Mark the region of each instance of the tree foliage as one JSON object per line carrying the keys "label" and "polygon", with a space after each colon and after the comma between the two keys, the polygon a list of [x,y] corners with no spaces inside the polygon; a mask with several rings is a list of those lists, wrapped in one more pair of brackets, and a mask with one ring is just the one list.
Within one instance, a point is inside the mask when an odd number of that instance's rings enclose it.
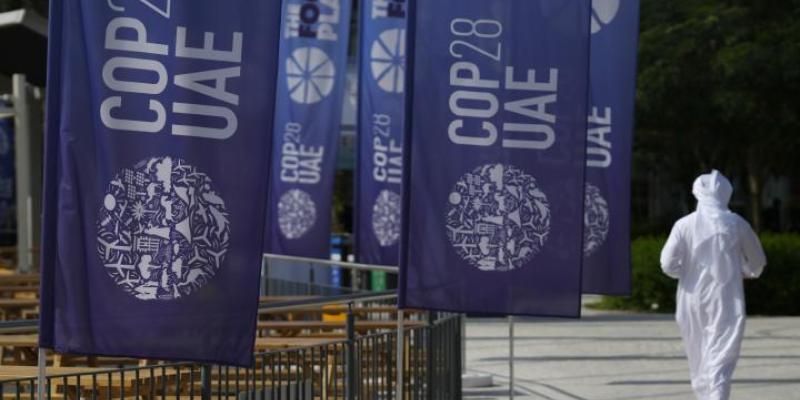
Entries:
{"label": "tree foliage", "polygon": [[744,184],[749,194],[751,218],[756,226],[760,225],[760,198],[764,180],[770,176],[796,177],[800,147],[800,116],[800,0],[642,0],[637,107],[637,167],[657,170],[673,182],[688,182],[701,171],[716,167]]}
{"label": "tree foliage", "polygon": [[0,0],[0,12],[18,9],[23,8],[31,9],[35,11],[39,14],[43,16],[48,16],[48,0]]}

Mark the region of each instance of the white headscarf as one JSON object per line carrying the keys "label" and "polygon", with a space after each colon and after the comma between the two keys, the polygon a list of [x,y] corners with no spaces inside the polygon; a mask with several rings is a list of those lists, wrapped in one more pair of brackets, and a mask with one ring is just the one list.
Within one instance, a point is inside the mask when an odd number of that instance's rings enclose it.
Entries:
{"label": "white headscarf", "polygon": [[694,182],[692,191],[698,202],[698,209],[703,208],[719,211],[727,211],[729,202],[733,191],[732,185],[728,179],[716,170],[712,170],[711,174],[705,174],[698,177]]}
{"label": "white headscarf", "polygon": [[[697,214],[695,220],[693,240],[693,249],[697,253],[698,248],[710,239],[715,238],[720,239],[709,243],[713,249],[712,254],[706,254],[701,258],[708,263],[712,276],[719,281],[727,281],[732,275],[730,270],[718,258],[723,254],[728,253],[730,249],[736,242],[736,219],[733,213],[729,210],[728,206],[733,190],[730,181],[717,170],[713,169],[711,173],[702,175],[695,180],[692,191],[697,200]],[[698,256],[706,252],[700,252]]]}

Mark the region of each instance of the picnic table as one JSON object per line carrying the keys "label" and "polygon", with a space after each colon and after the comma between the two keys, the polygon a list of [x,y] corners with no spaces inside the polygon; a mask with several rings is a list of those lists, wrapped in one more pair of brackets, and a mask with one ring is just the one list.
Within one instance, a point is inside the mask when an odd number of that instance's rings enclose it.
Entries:
{"label": "picnic table", "polygon": [[11,273],[13,274],[4,275],[0,274],[0,286],[14,286],[19,285],[38,286],[40,281],[40,275],[37,273],[25,274],[21,274]]}
{"label": "picnic table", "polygon": [[[284,310],[278,309],[274,310],[268,309],[260,309],[259,314],[299,313],[308,314],[338,314],[347,313],[349,308],[347,305],[335,304],[337,305],[313,306],[298,308],[293,308],[289,310]],[[392,314],[397,313],[398,310],[396,306],[386,305],[388,306],[355,306],[352,308],[352,312],[358,315],[371,314]],[[419,313],[422,311],[414,310],[404,310],[405,313]]]}
{"label": "picnic table", "polygon": [[294,348],[299,348],[319,346],[333,342],[329,339],[310,337],[261,337],[256,338],[255,349],[258,352],[263,351]]}
{"label": "picnic table", "polygon": [[30,294],[32,298],[38,296],[39,290],[39,285],[20,285],[10,286],[0,285],[0,295],[4,295],[6,297],[12,297],[17,294]]}
{"label": "picnic table", "polygon": [[[5,350],[10,350],[14,366],[36,365],[37,361],[38,341],[38,334],[10,334],[6,335],[0,335],[0,364],[2,363],[5,357]],[[76,356],[70,355],[54,354],[52,360],[53,367],[58,368],[68,364],[74,363],[77,358],[91,367],[97,366],[97,357],[91,356]],[[0,365],[1,367],[10,366],[8,365]]]}
{"label": "picnic table", "polygon": [[[346,329],[346,323],[342,321],[295,320],[291,321],[259,321],[257,324],[257,331],[262,332],[273,331],[278,332],[284,336],[296,336],[302,331],[309,331],[326,332]],[[360,334],[378,330],[387,330],[396,329],[398,323],[393,320],[356,320],[354,327],[356,332]],[[419,327],[426,325],[425,321],[413,320],[404,320],[404,326],[406,329]]]}
{"label": "picnic table", "polygon": [[0,319],[16,319],[23,318],[26,311],[35,313],[38,312],[39,300],[34,298],[0,298]]}
{"label": "picnic table", "polygon": [[[38,338],[38,334],[14,334],[10,335],[0,335],[0,363],[3,357],[3,351],[7,348],[12,350],[13,359],[15,364],[22,364],[35,365],[37,360]],[[328,343],[330,339],[309,337],[262,337],[255,340],[255,351],[261,351],[318,346]],[[60,367],[69,362],[74,362],[74,356],[55,354],[53,360],[54,367]],[[90,357],[85,361],[90,365],[95,365],[99,362],[96,357]],[[109,359],[118,363],[122,359]],[[140,365],[145,363],[140,362]]]}

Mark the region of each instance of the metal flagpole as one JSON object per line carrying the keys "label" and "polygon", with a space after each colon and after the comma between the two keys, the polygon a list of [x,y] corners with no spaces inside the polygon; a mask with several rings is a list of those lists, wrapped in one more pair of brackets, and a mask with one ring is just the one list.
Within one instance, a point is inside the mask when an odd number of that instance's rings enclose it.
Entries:
{"label": "metal flagpole", "polygon": [[514,399],[514,336],[514,316],[508,316],[509,332],[509,398],[512,400]]}
{"label": "metal flagpole", "polygon": [[41,400],[45,399],[46,377],[46,349],[40,347],[38,350],[38,356],[37,387],[37,391],[38,399]]}
{"label": "metal flagpole", "polygon": [[404,313],[403,309],[398,309],[397,316],[397,364],[396,369],[397,377],[396,400],[403,400],[403,390],[404,384],[403,380],[404,352]]}
{"label": "metal flagpole", "polygon": [[461,339],[461,369],[462,377],[467,373],[466,364],[466,323],[467,313],[462,314],[460,319]]}

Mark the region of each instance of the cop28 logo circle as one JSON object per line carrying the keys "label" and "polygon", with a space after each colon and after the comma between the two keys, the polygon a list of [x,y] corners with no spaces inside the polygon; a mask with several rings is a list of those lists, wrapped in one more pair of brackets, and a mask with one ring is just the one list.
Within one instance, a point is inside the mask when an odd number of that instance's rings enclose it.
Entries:
{"label": "cop28 logo circle", "polygon": [[289,94],[293,101],[300,104],[313,104],[322,100],[332,92],[335,82],[335,66],[323,50],[313,47],[302,47],[294,50],[286,62],[286,71]]}
{"label": "cop28 logo circle", "polygon": [[314,225],[316,218],[316,206],[310,195],[305,191],[297,189],[291,189],[282,195],[278,203],[278,222],[281,233],[288,239],[297,239],[305,235],[310,228]]}
{"label": "cop28 logo circle", "polygon": [[620,0],[593,0],[592,3],[591,28],[591,33],[594,34],[600,31],[606,25],[610,24],[616,16],[618,12],[620,4]]}
{"label": "cop28 logo circle", "polygon": [[405,29],[389,29],[382,32],[379,36],[372,44],[370,54],[370,63],[372,75],[380,88],[386,92],[395,93],[403,93],[404,89],[405,62],[406,44],[406,33]]}
{"label": "cop28 logo circle", "polygon": [[229,219],[223,199],[214,191],[211,179],[183,160],[169,157],[159,157],[141,161],[132,168],[124,169],[111,180],[99,211],[97,222],[97,251],[107,274],[127,292],[142,300],[171,300],[192,294],[210,281],[221,267],[229,245],[230,235]]}
{"label": "cop28 logo circle", "polygon": [[610,214],[608,204],[601,194],[600,189],[593,185],[587,183],[585,189],[584,210],[584,246],[583,251],[585,256],[589,256],[601,246],[605,241],[609,232],[610,220]]}
{"label": "cop28 logo circle", "polygon": [[449,195],[446,213],[446,227],[448,239],[460,257],[475,267],[485,271],[510,271],[522,267],[541,251],[549,235],[551,214],[547,196],[540,190],[535,179],[517,167],[501,164],[486,164],[459,178]]}
{"label": "cop28 logo circle", "polygon": [[401,213],[401,198],[399,194],[389,190],[382,190],[376,199],[372,209],[372,227],[375,235],[380,245],[384,247],[392,246],[398,242],[400,235]]}

